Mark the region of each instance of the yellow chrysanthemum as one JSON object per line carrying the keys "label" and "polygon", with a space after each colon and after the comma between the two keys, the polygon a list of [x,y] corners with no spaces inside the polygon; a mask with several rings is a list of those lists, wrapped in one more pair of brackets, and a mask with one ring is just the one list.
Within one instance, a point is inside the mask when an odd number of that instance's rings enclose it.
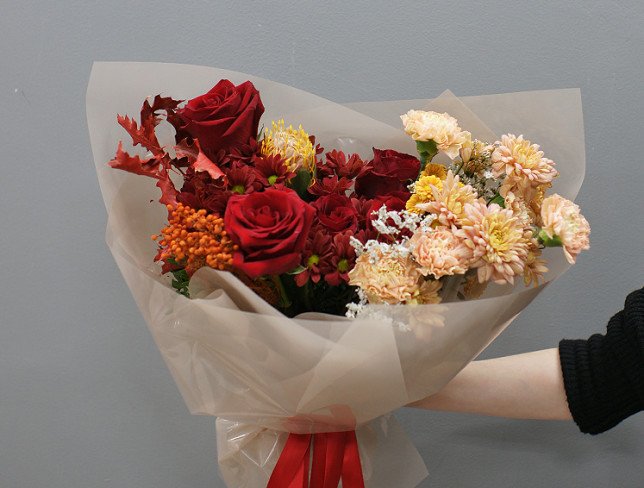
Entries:
{"label": "yellow chrysanthemum", "polygon": [[420,203],[425,203],[425,201],[421,199],[418,195],[414,194],[412,194],[406,203],[406,210],[409,212],[420,214],[424,214],[426,212],[423,210],[419,209],[416,205]]}
{"label": "yellow chrysanthemum", "polygon": [[280,154],[285,160],[287,166],[290,171],[296,171],[300,168],[305,168],[313,171],[315,167],[315,149],[309,138],[309,136],[300,125],[298,129],[294,129],[290,124],[286,129],[283,119],[276,122],[273,120],[271,129],[265,136],[262,142],[261,153],[265,156]]}
{"label": "yellow chrysanthemum", "polygon": [[428,203],[434,199],[434,191],[432,187],[436,188],[438,192],[442,191],[443,181],[437,175],[430,175],[428,176],[422,175],[414,185],[414,190],[410,198],[406,203],[406,211],[422,214],[426,212],[415,205]]}
{"label": "yellow chrysanthemum", "polygon": [[434,194],[432,187],[435,187],[441,193],[443,185],[442,179],[435,175],[430,176],[421,176],[414,186],[414,193],[421,199],[425,202],[433,198]]}
{"label": "yellow chrysanthemum", "polygon": [[420,176],[437,176],[440,180],[444,180],[447,176],[447,170],[445,166],[441,164],[432,163],[428,163],[425,167]]}

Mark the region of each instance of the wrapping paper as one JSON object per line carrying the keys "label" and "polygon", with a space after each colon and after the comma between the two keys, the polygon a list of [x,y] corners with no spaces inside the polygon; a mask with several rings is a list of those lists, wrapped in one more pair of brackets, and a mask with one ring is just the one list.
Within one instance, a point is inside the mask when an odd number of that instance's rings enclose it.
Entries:
{"label": "wrapping paper", "polygon": [[[94,63],[87,93],[87,118],[96,168],[108,215],[107,242],[191,414],[216,415],[220,472],[229,487],[265,487],[288,433],[316,433],[356,429],[366,485],[373,488],[415,487],[427,473],[424,464],[390,413],[405,405],[437,392],[477,355],[541,292],[547,283],[536,288],[491,285],[481,300],[414,306],[370,306],[367,316],[353,320],[311,312],[289,319],[263,301],[232,275],[203,267],[191,278],[191,300],[176,293],[153,260],[157,248],[149,236],[163,228],[167,215],[153,181],[111,169],[105,164],[113,156],[118,140],[129,140],[116,122],[116,113],[136,115],[144,98],[158,94],[186,100],[209,90],[221,77],[239,83],[250,79],[260,91],[266,110],[263,123],[284,117],[286,124],[301,125],[328,150],[335,148],[369,157],[372,146],[415,154],[414,142],[403,133],[398,116],[410,108],[448,111],[475,137],[494,141],[501,132],[521,133],[540,144],[548,157],[556,161],[560,174],[554,190],[573,201],[584,175],[584,143],[579,90],[560,90],[460,98],[447,91],[435,100],[372,102],[341,105],[286,85],[240,73],[207,67],[154,63],[110,63]],[[549,283],[569,267],[560,249],[547,249],[545,254],[550,270],[545,278]],[[166,132],[165,140],[171,144],[173,134]]]}

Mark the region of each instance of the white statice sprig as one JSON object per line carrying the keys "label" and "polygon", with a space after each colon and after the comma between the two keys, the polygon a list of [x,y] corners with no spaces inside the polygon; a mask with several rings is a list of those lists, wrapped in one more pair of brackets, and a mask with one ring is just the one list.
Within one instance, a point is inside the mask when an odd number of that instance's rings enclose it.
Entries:
{"label": "white statice sprig", "polygon": [[[435,219],[435,215],[431,214],[421,214],[405,210],[401,211],[388,211],[386,205],[382,205],[378,211],[371,213],[378,218],[372,220],[373,227],[382,235],[388,235],[398,237],[404,229],[413,233],[420,228],[425,228],[431,225]],[[391,221],[394,225],[389,225]]]}

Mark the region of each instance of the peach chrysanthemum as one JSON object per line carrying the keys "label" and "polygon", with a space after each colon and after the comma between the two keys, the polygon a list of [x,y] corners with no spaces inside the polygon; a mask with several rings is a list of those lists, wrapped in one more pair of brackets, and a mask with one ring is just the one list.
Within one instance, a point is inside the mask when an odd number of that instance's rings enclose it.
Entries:
{"label": "peach chrysanthemum", "polygon": [[471,250],[473,254],[473,267],[478,268],[478,280],[482,282],[491,280],[498,284],[513,283],[515,276],[523,273],[529,245],[529,241],[522,223],[519,218],[514,215],[511,209],[504,209],[496,204],[487,205],[478,201],[473,204],[465,205],[466,218],[464,219],[462,229],[456,232],[458,236],[463,238],[465,243]]}
{"label": "peach chrysanthemum", "polygon": [[459,177],[454,175],[450,169],[440,189],[434,185],[432,189],[433,197],[431,202],[415,204],[416,208],[429,213],[435,214],[439,223],[447,227],[458,225],[464,216],[464,208],[466,204],[477,202],[477,193],[471,185],[464,185],[459,181]]}
{"label": "peach chrysanthemum", "polygon": [[486,290],[489,282],[479,282],[477,274],[470,274],[466,275],[465,282],[463,286],[463,295],[466,299],[471,300],[480,298]]}
{"label": "peach chrysanthemum", "polygon": [[534,191],[529,203],[529,207],[531,211],[535,216],[535,223],[540,226],[540,219],[541,207],[547,190],[552,187],[552,183],[548,183],[543,185],[539,185]]}
{"label": "peach chrysanthemum", "polygon": [[420,304],[437,304],[441,302],[441,298],[439,294],[443,284],[439,281],[433,280],[426,280],[421,282],[416,300]]}
{"label": "peach chrysanthemum", "polygon": [[262,156],[279,155],[283,158],[289,171],[296,171],[300,168],[307,169],[313,171],[315,167],[315,149],[307,133],[303,129],[301,125],[299,129],[295,129],[290,125],[286,128],[283,119],[276,122],[272,120],[272,125],[271,130],[267,132],[262,142],[261,149]]}
{"label": "peach chrysanthemum", "polygon": [[543,279],[543,274],[547,272],[546,261],[540,257],[541,255],[541,250],[536,239],[531,239],[530,245],[526,259],[523,278],[525,286],[529,286],[533,283],[536,288]]}
{"label": "peach chrysanthemum", "polygon": [[419,230],[409,239],[409,244],[413,257],[419,265],[419,271],[425,276],[431,275],[437,279],[444,276],[464,273],[468,270],[471,253],[463,243],[461,239],[456,236],[448,228],[437,228],[439,229],[425,231]]}
{"label": "peach chrysanthemum", "polygon": [[422,276],[410,255],[402,256],[392,253],[377,252],[378,256],[374,257],[371,253],[365,252],[356,259],[355,266],[349,273],[349,283],[362,289],[370,303],[374,304],[383,303],[393,304],[414,302],[420,294],[419,283]]}
{"label": "peach chrysanthemum", "polygon": [[574,264],[577,256],[581,251],[589,249],[589,241],[590,227],[587,221],[580,212],[579,206],[557,194],[553,194],[542,201],[541,212],[542,230],[550,239],[559,238],[562,244],[566,258],[570,264]]}
{"label": "peach chrysanthemum", "polygon": [[513,214],[520,220],[524,227],[530,227],[534,220],[534,214],[523,199],[519,198],[512,192],[508,192],[504,198],[505,204],[505,208],[512,210]]}
{"label": "peach chrysanthemum", "polygon": [[405,132],[409,135],[416,141],[434,141],[438,150],[443,152],[453,159],[458,155],[460,149],[471,137],[470,133],[461,129],[456,119],[448,114],[429,111],[411,110],[401,116]]}
{"label": "peach chrysanthemum", "polygon": [[506,177],[501,189],[502,196],[514,189],[519,189],[514,193],[523,194],[527,188],[533,188],[551,182],[558,174],[554,167],[554,161],[543,157],[544,152],[539,150],[539,146],[530,142],[521,135],[517,137],[512,134],[502,135],[501,140],[495,143],[496,147],[491,155],[493,175],[498,178],[505,173]]}

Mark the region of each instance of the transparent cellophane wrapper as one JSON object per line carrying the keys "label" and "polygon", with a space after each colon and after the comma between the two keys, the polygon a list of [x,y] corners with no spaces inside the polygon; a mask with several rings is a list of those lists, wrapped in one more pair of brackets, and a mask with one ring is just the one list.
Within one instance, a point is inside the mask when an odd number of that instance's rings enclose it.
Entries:
{"label": "transparent cellophane wrapper", "polygon": [[[283,118],[287,124],[302,125],[324,148],[356,152],[369,160],[372,147],[389,148],[415,155],[415,144],[402,130],[399,115],[412,108],[451,113],[476,138],[492,142],[505,132],[520,134],[539,144],[561,173],[551,190],[573,200],[583,180],[585,160],[580,92],[575,89],[553,90],[458,98],[448,92],[435,99],[339,104],[286,85],[232,71],[189,65],[111,62],[94,64],[87,94],[87,114],[94,159],[108,215],[107,242],[191,413],[217,416],[217,443],[220,471],[228,487],[265,487],[289,433],[310,433],[356,430],[366,486],[374,488],[414,487],[427,475],[426,466],[390,412],[438,391],[483,350],[547,285],[536,287],[490,285],[480,300],[415,306],[370,306],[368,317],[353,319],[310,313],[290,319],[268,305],[231,274],[203,268],[191,278],[191,300],[175,292],[153,261],[157,245],[149,238],[166,224],[167,214],[153,180],[109,168],[105,163],[113,157],[118,141],[131,142],[123,129],[116,124],[116,113],[137,116],[144,98],[158,94],[186,100],[206,92],[223,77],[237,84],[250,79],[259,90],[266,108],[263,124]],[[549,265],[546,284],[568,269],[561,249],[549,249],[544,253]],[[160,137],[172,144],[171,131]]]}

